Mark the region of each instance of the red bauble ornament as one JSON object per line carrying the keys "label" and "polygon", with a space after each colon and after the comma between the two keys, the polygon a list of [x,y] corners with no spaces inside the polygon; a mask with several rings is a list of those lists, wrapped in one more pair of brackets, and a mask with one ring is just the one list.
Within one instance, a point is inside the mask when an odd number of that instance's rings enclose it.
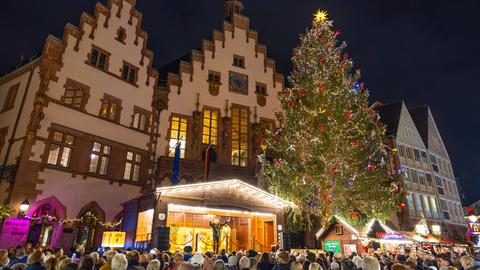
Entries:
{"label": "red bauble ornament", "polygon": [[275,142],[279,143],[281,139],[282,138],[278,135],[276,135],[275,138]]}
{"label": "red bauble ornament", "polygon": [[337,173],[337,168],[335,167],[334,166],[331,170],[332,173],[335,174]]}
{"label": "red bauble ornament", "polygon": [[345,112],[345,117],[347,121],[349,121],[351,116],[351,112],[347,112],[349,111]]}
{"label": "red bauble ornament", "polygon": [[334,35],[337,36],[341,35],[341,31],[339,30],[335,32]]}
{"label": "red bauble ornament", "polygon": [[324,84],[321,82],[319,83],[318,84],[318,88],[319,92],[323,92],[325,88]]}
{"label": "red bauble ornament", "polygon": [[365,84],[363,83],[360,84],[360,89],[363,90],[365,89]]}
{"label": "red bauble ornament", "polygon": [[289,107],[292,111],[295,107],[295,105],[293,101],[289,101]]}
{"label": "red bauble ornament", "polygon": [[320,123],[319,127],[322,132],[324,132],[328,129],[327,128],[325,125],[321,124]]}
{"label": "red bauble ornament", "polygon": [[471,214],[473,213],[474,209],[472,207],[468,207],[467,210],[468,213]]}
{"label": "red bauble ornament", "polygon": [[401,203],[397,206],[401,209],[405,208],[406,204],[403,202]]}
{"label": "red bauble ornament", "polygon": [[353,141],[353,144],[356,148],[357,147],[360,145],[360,141],[361,140],[357,139]]}
{"label": "red bauble ornament", "polygon": [[359,214],[360,214],[360,213],[356,211],[352,211],[351,213],[351,217],[354,219],[357,219]]}
{"label": "red bauble ornament", "polygon": [[343,56],[343,59],[346,60],[350,57],[349,56],[346,52]]}
{"label": "red bauble ornament", "polygon": [[305,96],[306,96],[306,92],[305,89],[299,89],[297,92],[297,98],[300,99]]}
{"label": "red bauble ornament", "polygon": [[281,159],[279,158],[275,158],[274,161],[275,166],[279,166],[281,161]]}
{"label": "red bauble ornament", "polygon": [[322,64],[326,62],[326,58],[320,58],[319,60],[321,64],[322,62]]}

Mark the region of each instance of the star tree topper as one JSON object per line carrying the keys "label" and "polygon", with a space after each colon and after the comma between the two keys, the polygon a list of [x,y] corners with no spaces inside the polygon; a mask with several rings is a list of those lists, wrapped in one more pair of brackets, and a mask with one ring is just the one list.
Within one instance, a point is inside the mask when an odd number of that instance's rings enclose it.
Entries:
{"label": "star tree topper", "polygon": [[314,22],[316,23],[320,23],[328,19],[328,15],[327,11],[318,9],[315,13],[314,16]]}

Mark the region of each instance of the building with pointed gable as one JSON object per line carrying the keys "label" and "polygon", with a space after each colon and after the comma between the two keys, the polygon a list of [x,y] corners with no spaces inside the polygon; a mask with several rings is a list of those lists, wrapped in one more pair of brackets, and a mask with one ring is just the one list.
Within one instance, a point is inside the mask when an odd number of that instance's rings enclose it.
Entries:
{"label": "building with pointed gable", "polygon": [[[259,186],[257,176],[259,168],[257,157],[262,151],[264,131],[275,126],[274,108],[280,109],[277,93],[284,89],[284,77],[276,72],[275,61],[267,57],[267,47],[259,42],[258,32],[249,28],[249,18],[241,14],[244,8],[241,1],[232,1],[225,2],[225,18],[222,31],[214,30],[211,40],[203,40],[201,50],[194,50],[189,54],[171,63],[159,68],[160,82],[164,87],[162,91],[168,92],[168,108],[160,116],[160,136],[156,151],[160,157],[157,173],[158,185],[171,185],[172,167],[172,159],[177,143],[181,143],[180,183],[191,183],[214,179],[218,180],[236,178]],[[209,176],[204,175],[205,151],[211,145],[212,153],[210,160]]]}
{"label": "building with pointed gable", "polygon": [[127,199],[140,195],[144,187],[151,185],[153,165],[157,107],[162,107],[159,94],[152,99],[156,91],[158,73],[153,67],[153,53],[147,49],[148,34],[141,29],[142,15],[135,7],[135,0],[109,0],[106,6],[97,2],[93,14],[81,13],[79,25],[66,24],[62,38],[50,36],[46,39],[42,54],[0,78],[0,98],[3,102],[0,120],[0,154],[2,175],[0,196],[16,210],[25,198],[31,205],[25,214],[31,219],[30,228],[21,240],[69,249],[76,243],[84,244],[88,250],[99,246],[103,231],[112,228],[121,218],[121,203]]}
{"label": "building with pointed gable", "polygon": [[450,159],[431,112],[428,106],[424,106],[408,109],[403,101],[383,105],[378,110],[381,120],[387,127],[387,136],[393,140],[393,146],[398,149],[398,154],[395,158],[398,162],[398,169],[402,176],[400,184],[405,188],[407,195],[405,207],[392,220],[396,230],[412,231],[422,218],[426,219],[429,226],[436,225],[441,225],[442,234],[448,237],[452,237],[456,235],[463,235],[466,227],[458,190]]}

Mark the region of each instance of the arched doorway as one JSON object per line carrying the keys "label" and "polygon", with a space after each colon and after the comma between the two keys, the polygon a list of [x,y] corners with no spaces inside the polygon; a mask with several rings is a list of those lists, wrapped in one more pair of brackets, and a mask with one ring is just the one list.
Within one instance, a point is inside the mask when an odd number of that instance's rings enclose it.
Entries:
{"label": "arched doorway", "polygon": [[81,221],[77,223],[75,231],[76,231],[75,242],[77,244],[82,244],[88,252],[89,251],[94,250],[100,245],[103,229],[100,222],[105,222],[105,214],[104,212],[95,201],[94,201],[84,206],[82,209],[81,209],[77,218],[81,219]]}
{"label": "arched doorway", "polygon": [[28,216],[33,219],[31,223],[27,241],[31,242],[35,245],[44,246],[55,246],[61,230],[61,224],[57,220],[65,218],[65,208],[54,196],[35,202],[30,209]]}

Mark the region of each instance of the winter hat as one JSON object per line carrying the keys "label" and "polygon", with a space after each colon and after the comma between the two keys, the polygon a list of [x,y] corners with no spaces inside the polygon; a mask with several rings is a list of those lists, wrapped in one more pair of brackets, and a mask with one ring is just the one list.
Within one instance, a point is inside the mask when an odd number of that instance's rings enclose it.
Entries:
{"label": "winter hat", "polygon": [[197,253],[195,254],[191,257],[190,262],[191,262],[193,266],[197,267],[201,267],[203,264],[205,259],[204,258],[200,253]]}

